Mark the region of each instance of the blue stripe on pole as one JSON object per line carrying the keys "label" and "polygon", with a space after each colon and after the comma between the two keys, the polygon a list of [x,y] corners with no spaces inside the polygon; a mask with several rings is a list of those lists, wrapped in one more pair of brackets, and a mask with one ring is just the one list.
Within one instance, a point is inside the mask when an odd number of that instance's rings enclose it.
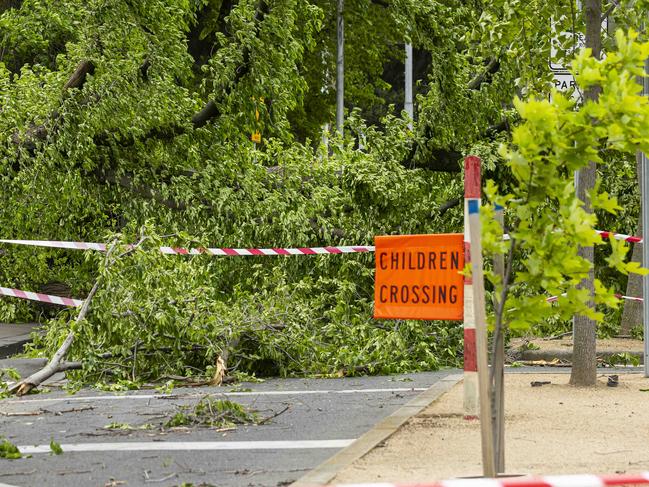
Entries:
{"label": "blue stripe on pole", "polygon": [[504,210],[504,207],[498,204],[495,204],[495,209],[496,211],[500,211]]}
{"label": "blue stripe on pole", "polygon": [[479,213],[479,200],[477,199],[469,199],[468,202],[468,210],[469,214],[472,214]]}

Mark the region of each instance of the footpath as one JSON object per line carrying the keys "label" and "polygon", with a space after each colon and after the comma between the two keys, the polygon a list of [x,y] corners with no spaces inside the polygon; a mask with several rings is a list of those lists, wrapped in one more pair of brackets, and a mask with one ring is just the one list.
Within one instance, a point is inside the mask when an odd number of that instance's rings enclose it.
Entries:
{"label": "footpath", "polygon": [[[532,367],[507,367],[505,385],[505,451],[506,475],[527,476],[578,474],[625,474],[649,471],[649,457],[646,444],[649,433],[649,381],[638,367],[599,368],[597,388],[576,388],[568,384],[570,375],[568,337],[563,340],[534,340],[517,342],[519,349],[509,351],[516,356],[517,364],[536,365]],[[463,406],[463,384],[460,379],[448,392],[437,394],[423,393],[430,399],[425,406],[411,404],[409,418],[398,421],[394,414],[352,445],[334,456],[294,484],[298,487],[320,484],[374,483],[397,484],[430,484],[446,479],[482,476],[480,426],[478,421],[465,421]],[[614,339],[598,341],[600,363],[642,355],[642,342],[638,340]],[[408,405],[400,411],[408,414]]]}
{"label": "footpath", "polygon": [[[608,387],[608,374],[601,374],[596,388],[576,388],[568,385],[569,374],[507,374],[506,379],[506,407],[505,446],[506,475],[602,474],[631,473],[649,470],[646,440],[649,434],[649,379],[637,374],[619,374],[618,387]],[[482,476],[479,422],[464,420],[462,406],[462,387],[461,383],[411,419],[384,442],[378,445],[362,458],[340,470],[330,483],[389,482],[404,484],[427,483],[451,478]],[[532,382],[545,384],[533,388]]]}

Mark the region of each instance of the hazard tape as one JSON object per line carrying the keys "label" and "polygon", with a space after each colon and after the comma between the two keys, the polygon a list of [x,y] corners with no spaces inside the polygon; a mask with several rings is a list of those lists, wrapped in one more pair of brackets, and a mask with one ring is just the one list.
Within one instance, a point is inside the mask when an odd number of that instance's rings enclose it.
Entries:
{"label": "hazard tape", "polygon": [[[621,299],[633,301],[643,302],[643,298],[639,297],[626,296],[626,295],[619,294],[615,294],[614,296],[619,299]],[[550,302],[554,302],[558,301],[559,296],[552,296],[548,298],[547,297],[546,301],[552,303]],[[565,293],[561,295],[563,296],[567,295]]]}
{"label": "hazard tape", "polygon": [[[594,231],[603,238],[608,239],[613,238],[617,240],[623,240],[632,243],[643,243],[643,238],[641,237],[615,233],[606,231],[596,230]],[[503,234],[503,240],[510,240],[510,234]]]}
{"label": "hazard tape", "polygon": [[[291,255],[311,255],[357,253],[375,252],[375,246],[361,246],[338,246],[316,247],[281,248],[200,248],[160,247],[161,253],[169,255],[203,255],[226,256],[268,256]],[[0,243],[53,248],[80,250],[88,250],[105,251],[107,247],[101,243],[94,243],[63,241],[35,240],[20,240],[0,239]],[[633,243],[643,243],[642,237],[628,235],[598,230],[594,231],[603,238],[612,238]],[[507,241],[511,238],[509,234],[503,234],[503,239]]]}
{"label": "hazard tape", "polygon": [[73,307],[79,307],[83,305],[84,300],[69,298],[21,290],[17,289],[0,287],[0,295],[48,303],[58,305]]}
{"label": "hazard tape", "polygon": [[576,475],[531,476],[500,478],[486,478],[454,479],[437,482],[409,484],[403,483],[374,483],[352,484],[341,484],[332,487],[599,487],[629,485],[649,484],[649,472],[642,472],[637,474],[593,475],[588,474]]}
{"label": "hazard tape", "polygon": [[621,299],[633,301],[643,302],[643,298],[639,297],[635,297],[627,296],[619,294],[615,294],[615,298],[616,297],[619,299]]}
{"label": "hazard tape", "polygon": [[623,234],[619,234],[606,231],[594,230],[603,238],[613,238],[618,240],[622,240],[633,243],[643,243],[643,237],[632,236]]}
{"label": "hazard tape", "polygon": [[203,254],[221,256],[258,256],[262,255],[267,256],[290,255],[311,255],[334,254],[352,253],[375,252],[375,246],[337,246],[335,247],[315,247],[293,248],[249,248],[245,249],[227,248],[192,248],[160,247],[160,251],[164,254],[193,255],[199,255]]}
{"label": "hazard tape", "polygon": [[99,243],[70,242],[64,241],[55,241],[33,240],[0,240],[0,243],[42,247],[84,250],[89,250],[106,251],[106,245]]}
{"label": "hazard tape", "polygon": [[[375,252],[375,246],[329,246],[325,247],[274,248],[197,248],[159,247],[160,253],[171,255],[203,255],[226,256],[269,256],[292,255],[313,255],[359,253]],[[106,251],[106,244],[92,243],[57,241],[27,240],[3,240],[0,243],[65,249]]]}

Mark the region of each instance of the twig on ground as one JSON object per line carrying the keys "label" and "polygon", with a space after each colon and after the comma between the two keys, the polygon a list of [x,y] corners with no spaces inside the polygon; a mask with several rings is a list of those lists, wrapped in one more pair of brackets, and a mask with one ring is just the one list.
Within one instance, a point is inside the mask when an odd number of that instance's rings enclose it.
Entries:
{"label": "twig on ground", "polygon": [[[79,412],[87,411],[89,410],[93,410],[96,408],[93,406],[86,406],[88,407],[73,408],[65,410],[58,411],[54,411],[53,413],[56,415],[60,415],[68,413]],[[52,411],[45,410],[45,412],[52,412]]]}
{"label": "twig on ground", "polygon": [[177,476],[177,473],[172,473],[162,478],[156,479],[151,479],[149,476],[149,471],[145,470],[144,473],[145,478],[145,482],[151,483],[158,482],[163,482]]}
{"label": "twig on ground", "polygon": [[291,407],[287,405],[284,409],[278,412],[259,421],[257,424],[260,425],[264,424],[286,412],[286,411]]}
{"label": "twig on ground", "polygon": [[34,469],[29,471],[21,472],[20,472],[0,473],[0,477],[16,476],[31,475],[37,472],[37,471],[38,470]]}
{"label": "twig on ground", "polygon": [[572,333],[574,332],[570,331],[568,332],[567,332],[556,335],[551,336],[546,338],[542,338],[542,340],[548,341],[552,340],[556,340],[560,339],[565,336],[572,335]]}
{"label": "twig on ground", "polygon": [[48,411],[39,409],[40,410],[35,411],[21,412],[15,412],[13,413],[0,411],[0,415],[2,416],[9,417],[15,417],[34,416],[38,416],[47,413],[47,412]]}
{"label": "twig on ground", "polygon": [[64,471],[59,471],[55,472],[56,474],[61,476],[73,474],[81,474],[90,473],[93,471],[91,470],[62,470]]}

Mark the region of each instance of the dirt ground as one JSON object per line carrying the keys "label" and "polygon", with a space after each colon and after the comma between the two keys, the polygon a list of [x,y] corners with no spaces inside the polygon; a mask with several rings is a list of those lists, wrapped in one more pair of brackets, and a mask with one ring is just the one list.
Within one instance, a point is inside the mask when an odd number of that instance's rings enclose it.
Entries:
{"label": "dirt ground", "polygon": [[[566,335],[557,339],[551,340],[544,338],[516,338],[512,339],[510,344],[511,348],[519,348],[528,343],[532,344],[532,348],[544,351],[565,349],[566,350],[572,350],[573,343],[572,339],[572,335]],[[598,352],[612,352],[616,353],[625,352],[643,352],[644,345],[642,340],[626,338],[608,338],[606,339],[597,339],[596,346]]]}
{"label": "dirt ground", "polygon": [[[569,374],[507,374],[506,379],[506,401],[505,460],[507,473],[540,475],[589,473],[594,474],[630,473],[649,470],[649,381],[640,374],[620,374],[618,387],[607,387],[607,374],[599,375],[597,388],[576,388],[568,385]],[[462,405],[463,386],[461,382],[448,393],[412,419],[385,442],[337,476],[332,483],[385,482],[413,483],[482,475],[479,422],[464,420]],[[532,387],[531,381],[551,381],[547,385]]]}

